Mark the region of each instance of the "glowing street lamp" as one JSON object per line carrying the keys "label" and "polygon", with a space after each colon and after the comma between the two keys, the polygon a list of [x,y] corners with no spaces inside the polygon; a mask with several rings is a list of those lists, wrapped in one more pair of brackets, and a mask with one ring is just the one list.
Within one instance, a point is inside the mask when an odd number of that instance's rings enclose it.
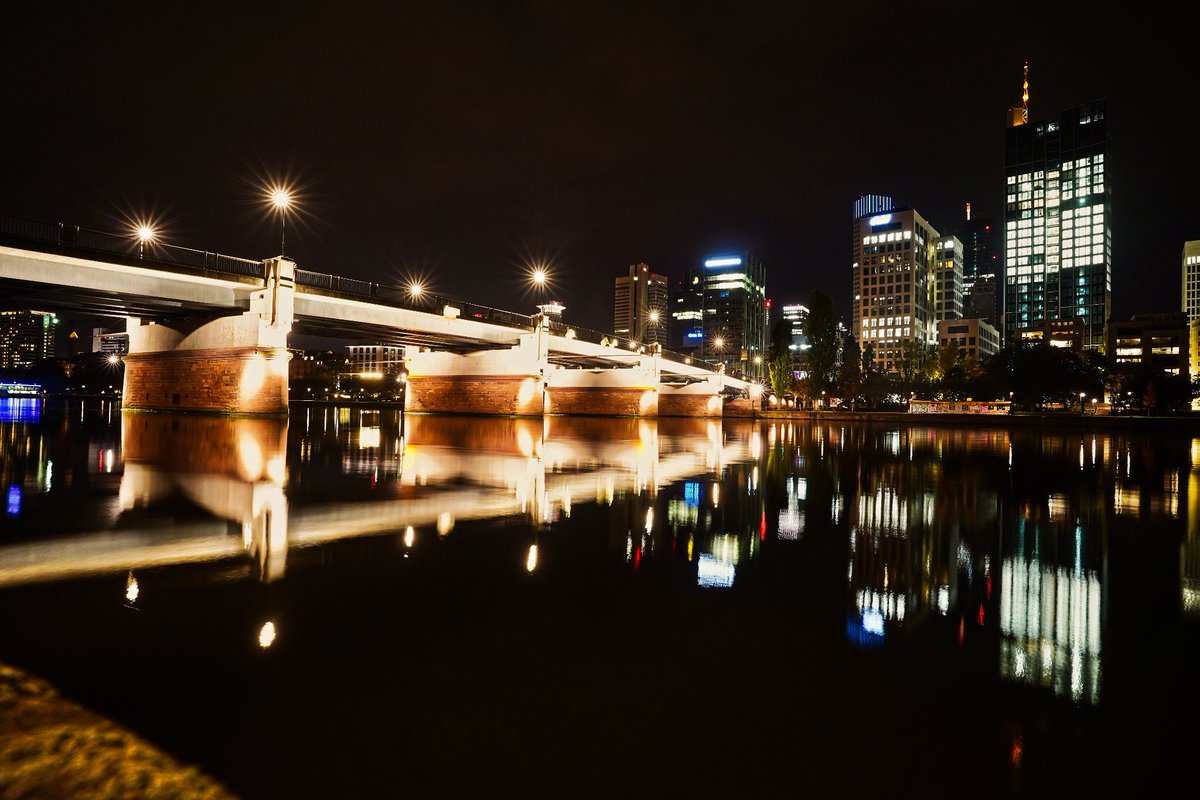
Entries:
{"label": "glowing street lamp", "polygon": [[157,234],[153,227],[145,223],[141,223],[135,228],[134,235],[138,242],[139,246],[139,258],[144,258],[144,248],[148,243],[152,243],[156,240]]}
{"label": "glowing street lamp", "polygon": [[415,280],[408,283],[406,289],[407,293],[411,299],[416,300],[421,299],[425,292],[425,288],[420,281]]}
{"label": "glowing street lamp", "polygon": [[269,202],[281,219],[281,256],[285,255],[285,230],[287,213],[293,205],[293,198],[289,189],[283,186],[273,186],[268,189],[267,197]]}
{"label": "glowing street lamp", "polygon": [[121,358],[116,354],[112,354],[107,357],[107,363],[111,365],[115,365],[119,363]]}

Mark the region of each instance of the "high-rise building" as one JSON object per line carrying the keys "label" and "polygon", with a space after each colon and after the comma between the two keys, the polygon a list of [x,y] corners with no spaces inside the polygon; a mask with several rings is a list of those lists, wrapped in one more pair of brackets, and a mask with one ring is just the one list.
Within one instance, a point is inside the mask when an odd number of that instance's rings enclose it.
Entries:
{"label": "high-rise building", "polygon": [[[890,212],[857,218],[854,223],[856,245],[852,265],[852,290],[853,298],[852,331],[861,347],[873,346],[875,364],[880,370],[891,371],[898,367],[905,341],[911,341],[923,347],[936,344],[938,319],[955,317],[955,309],[961,314],[961,243],[952,237],[943,237],[918,213],[911,209],[897,209]],[[939,268],[942,262],[950,264],[945,285],[945,299],[939,300]],[[946,252],[945,242],[950,242],[950,257],[939,260]],[[945,304],[949,310],[938,311],[939,302]]]}
{"label": "high-rise building", "polygon": [[1019,328],[1040,325],[1043,321],[1076,318],[1082,322],[1084,347],[1103,350],[1106,342],[1105,327],[1111,311],[1112,250],[1111,231],[1111,193],[1107,157],[1106,101],[1102,99],[1062,111],[1056,121],[1022,122],[1010,114],[1005,153],[1006,196],[1003,313],[1005,338],[1011,338]]}
{"label": "high-rise building", "polygon": [[809,348],[804,328],[806,324],[809,310],[805,305],[799,304],[782,305],[781,312],[782,320],[788,324],[790,335],[788,346],[791,351],[796,354]]}
{"label": "high-rise building", "polygon": [[936,320],[958,319],[963,316],[963,244],[956,236],[940,236],[935,244],[937,267],[934,289],[935,293],[934,310]]}
{"label": "high-rise building", "polygon": [[[955,234],[963,244],[963,313],[965,317],[979,317],[987,320],[994,325],[998,324],[999,314],[996,305],[995,279],[1001,265],[994,243],[992,221],[971,214],[971,203],[966,203],[966,222]],[[981,283],[985,284],[977,294],[976,286]]]}
{"label": "high-rise building", "polygon": [[[1200,375],[1200,240],[1185,242],[1181,259],[1182,275],[1181,298],[1183,312],[1187,314],[1190,332],[1190,373],[1193,379]],[[1199,405],[1200,401],[1194,401]]]}
{"label": "high-rise building", "polygon": [[704,336],[703,272],[690,268],[685,271],[683,279],[677,282],[670,292],[670,346],[686,352],[698,351],[702,347]]}
{"label": "high-rise building", "polygon": [[704,337],[701,356],[753,377],[765,376],[766,368],[763,357],[766,350],[768,309],[765,292],[765,267],[750,254],[713,256],[704,261]]}
{"label": "high-rise building", "polygon": [[1184,242],[1181,262],[1182,272],[1182,309],[1188,316],[1189,322],[1200,321],[1200,240]]}
{"label": "high-rise building", "polygon": [[629,267],[627,275],[615,278],[614,293],[613,331],[620,337],[626,337],[636,342],[666,344],[668,336],[668,283],[666,277],[652,272],[647,264],[641,263]]}
{"label": "high-rise building", "polygon": [[58,322],[57,316],[51,312],[31,311],[0,311],[0,368],[28,368],[45,359],[55,357],[55,339]]}

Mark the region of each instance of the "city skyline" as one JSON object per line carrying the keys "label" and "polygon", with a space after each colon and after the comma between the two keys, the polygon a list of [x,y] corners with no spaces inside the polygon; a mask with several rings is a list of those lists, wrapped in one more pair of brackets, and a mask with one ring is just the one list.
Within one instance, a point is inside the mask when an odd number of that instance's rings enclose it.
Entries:
{"label": "city skyline", "polygon": [[[138,214],[157,214],[170,241],[255,258],[273,255],[279,233],[256,195],[262,179],[292,177],[300,187],[287,250],[309,269],[399,283],[416,274],[444,294],[466,296],[485,277],[493,303],[514,309],[532,305],[521,271],[528,261],[550,260],[560,297],[581,325],[600,328],[611,310],[589,300],[608,294],[612,270],[643,261],[673,279],[709,252],[751,250],[767,265],[776,302],[803,301],[813,287],[832,294],[840,317],[849,320],[842,209],[862,193],[884,192],[922,210],[940,231],[956,231],[967,201],[981,218],[1002,219],[1004,110],[1020,101],[1021,63],[1030,61],[1032,118],[1106,96],[1119,170],[1114,173],[1114,317],[1172,308],[1177,248],[1197,235],[1200,206],[1188,175],[1154,166],[1163,156],[1186,171],[1187,131],[1194,128],[1195,109],[1172,103],[1172,124],[1161,119],[1169,88],[1189,69],[1179,48],[1161,40],[1146,59],[1116,64],[1104,45],[1118,33],[1118,21],[1059,7],[1027,20],[977,21],[968,10],[948,5],[937,21],[940,36],[964,43],[971,56],[944,66],[934,53],[916,55],[904,73],[854,41],[887,33],[901,20],[897,9],[790,11],[762,5],[697,18],[669,5],[617,17],[535,4],[515,10],[468,13],[449,7],[368,19],[277,14],[266,7],[191,20],[178,11],[127,19],[23,9],[1,58],[15,79],[2,145],[6,182],[0,205],[5,212],[101,227]],[[903,110],[928,124],[880,127]],[[264,31],[289,44],[284,53],[260,46]],[[1165,25],[1167,40],[1183,27]]]}

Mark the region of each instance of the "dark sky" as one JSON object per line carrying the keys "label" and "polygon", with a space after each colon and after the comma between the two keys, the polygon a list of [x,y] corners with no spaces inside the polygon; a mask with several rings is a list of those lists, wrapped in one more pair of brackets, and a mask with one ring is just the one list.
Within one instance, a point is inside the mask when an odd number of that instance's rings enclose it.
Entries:
{"label": "dark sky", "polygon": [[1107,97],[1114,188],[1114,313],[1177,308],[1181,243],[1200,236],[1197,63],[1186,22],[1147,4],[1123,18],[1107,17],[1098,4],[778,3],[464,3],[437,1],[360,6],[346,3],[23,3],[7,11],[0,29],[0,212],[95,226],[115,225],[120,218],[154,213],[171,242],[255,258],[276,254],[279,233],[262,208],[257,187],[266,176],[287,176],[301,187],[303,218],[289,232],[289,253],[306,269],[384,281],[419,272],[446,295],[528,311],[523,262],[548,257],[568,318],[590,327],[608,327],[613,275],[639,260],[673,276],[722,248],[753,249],[767,264],[768,294],[778,302],[804,300],[814,286],[832,292],[842,313],[849,311],[849,206],[863,192],[889,193],[946,232],[958,226],[967,200],[981,216],[1001,212],[1004,110],[1019,100],[1021,61],[1031,61],[1034,120],[1097,97]]}

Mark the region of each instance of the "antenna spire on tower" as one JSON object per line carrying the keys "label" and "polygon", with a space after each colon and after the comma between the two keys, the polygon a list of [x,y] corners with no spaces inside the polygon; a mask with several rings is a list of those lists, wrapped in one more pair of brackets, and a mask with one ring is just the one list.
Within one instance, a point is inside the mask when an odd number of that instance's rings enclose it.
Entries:
{"label": "antenna spire on tower", "polygon": [[1022,98],[1023,104],[1022,108],[1023,122],[1028,124],[1029,118],[1029,110],[1028,106],[1029,96],[1029,65],[1027,60],[1023,68],[1023,87]]}

